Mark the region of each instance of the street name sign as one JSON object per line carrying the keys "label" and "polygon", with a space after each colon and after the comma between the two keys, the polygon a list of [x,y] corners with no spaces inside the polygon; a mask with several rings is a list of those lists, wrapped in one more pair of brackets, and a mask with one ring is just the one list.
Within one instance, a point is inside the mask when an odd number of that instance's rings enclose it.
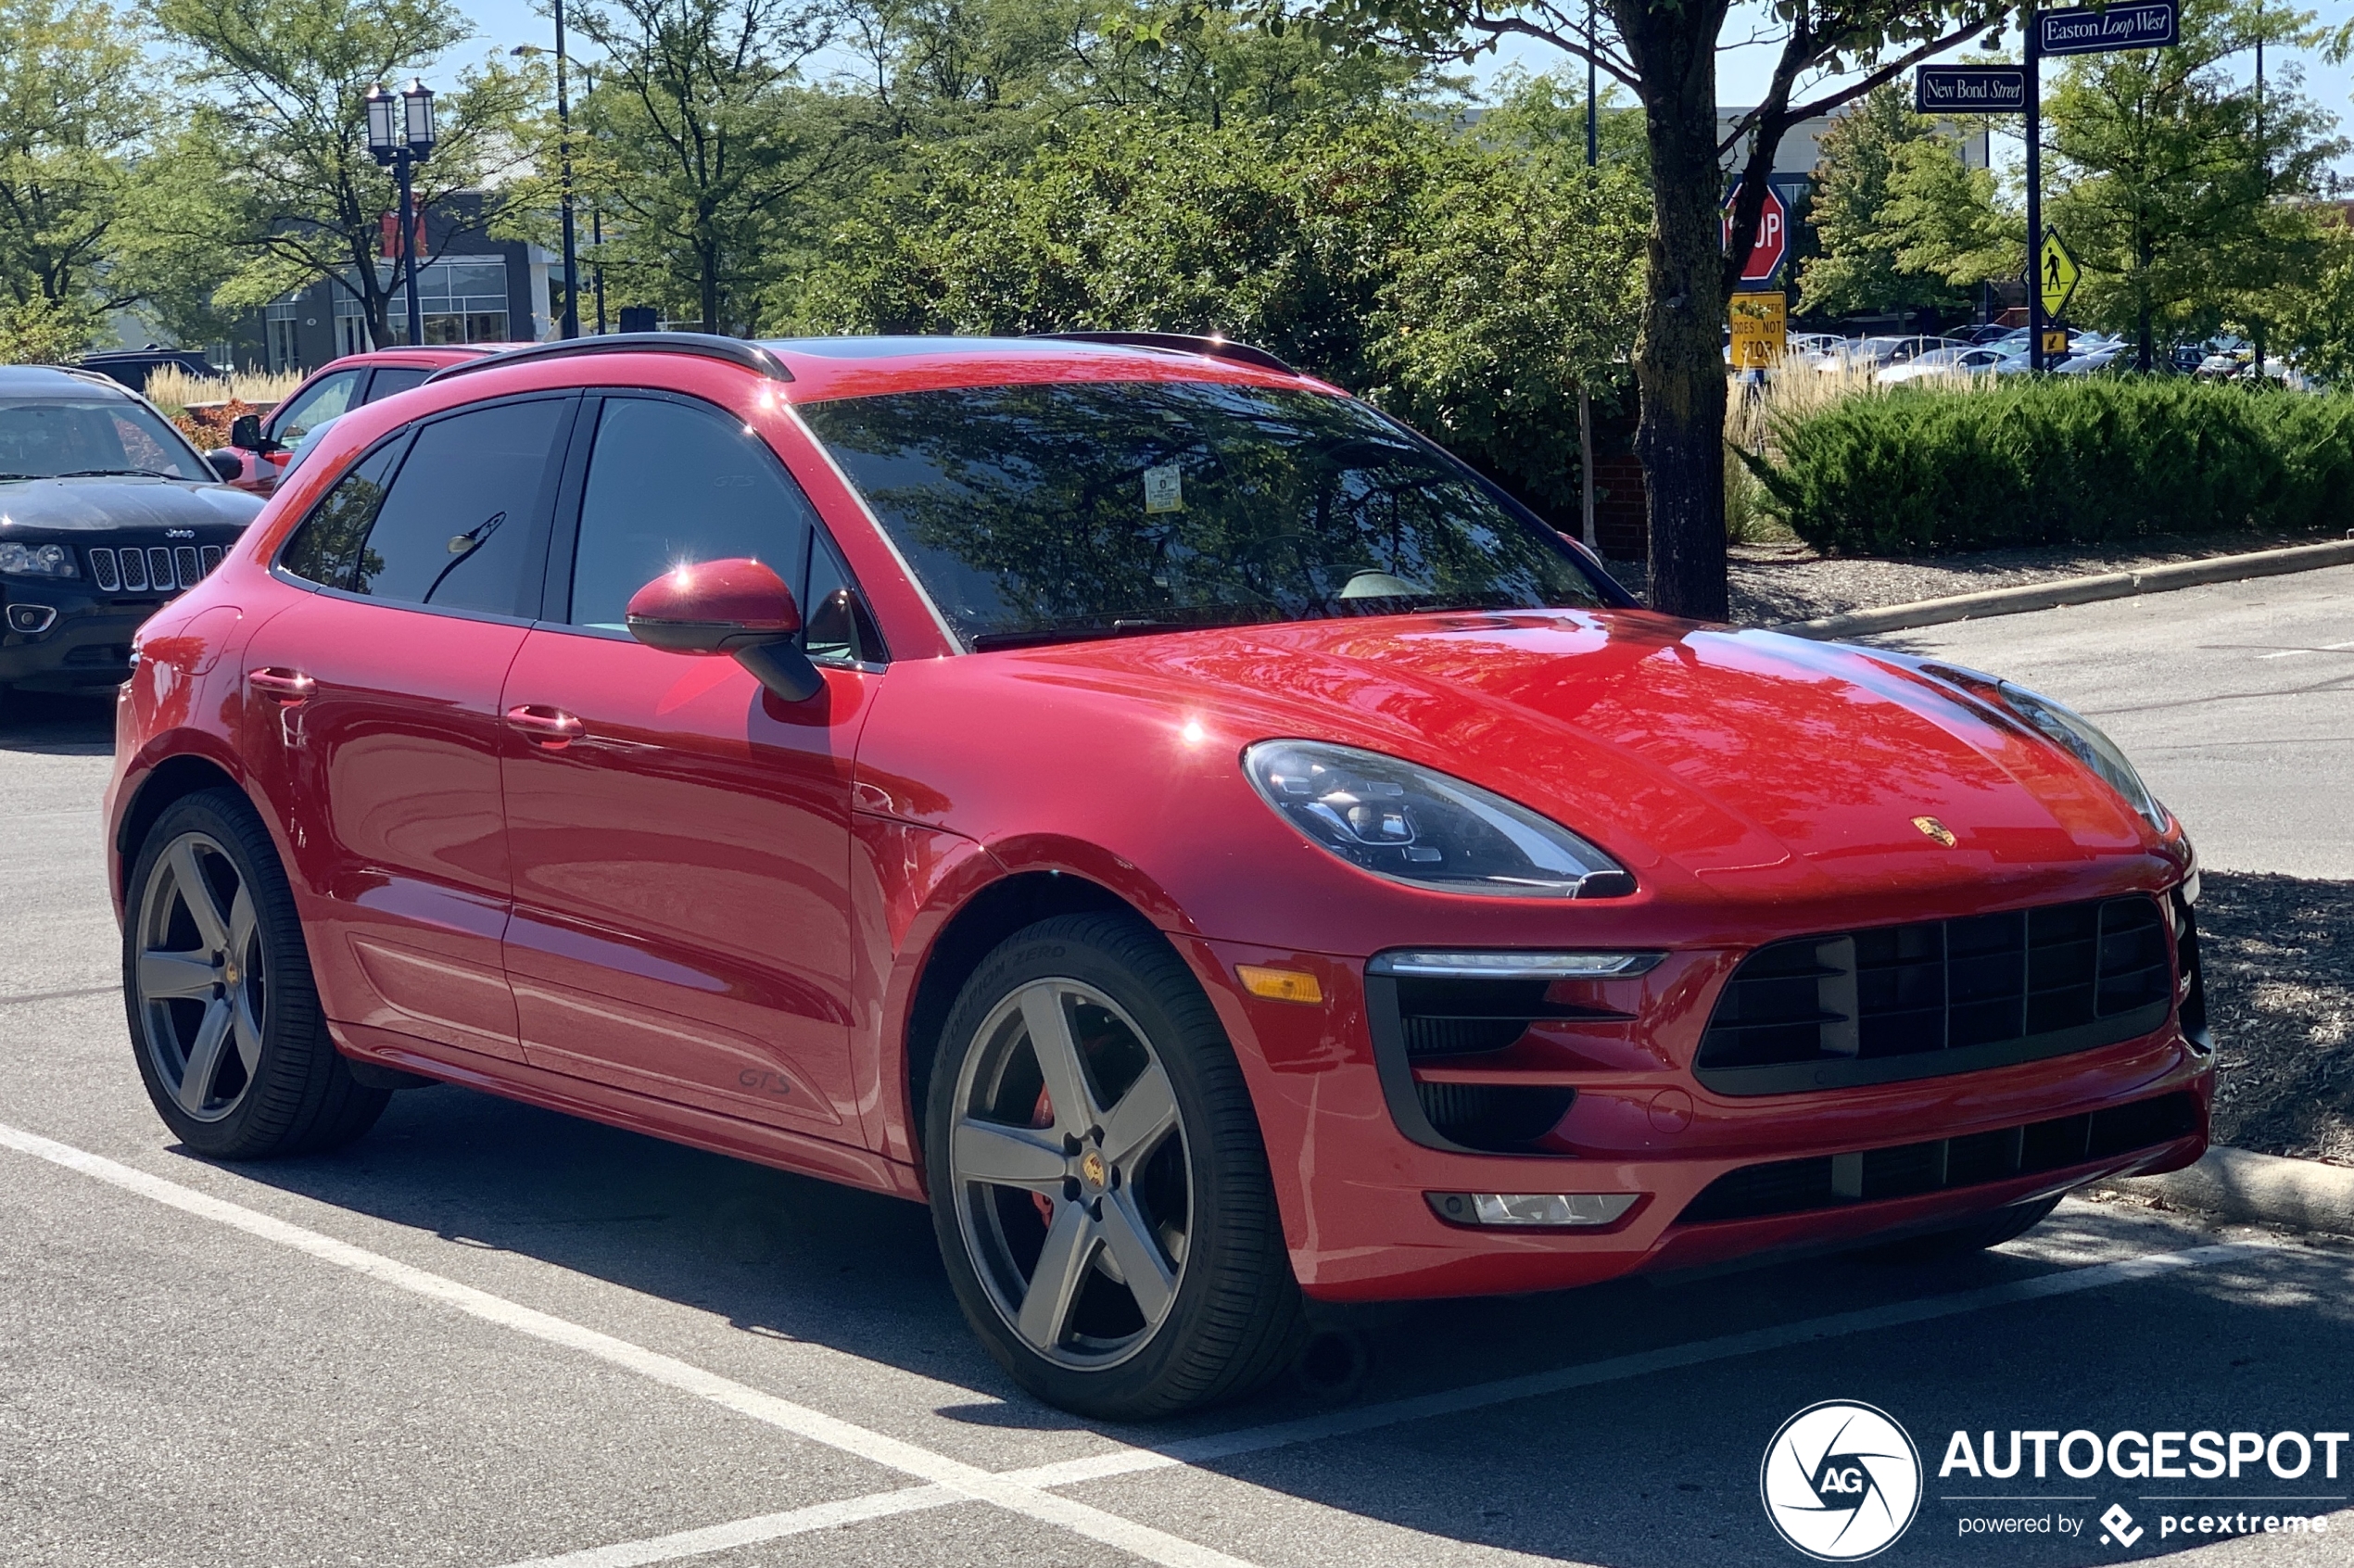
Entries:
{"label": "street name sign", "polygon": [[2061,316],[2081,278],[2081,270],[2056,229],[2047,229],[2038,251],[2036,281],[2044,315],[2049,318]]}
{"label": "street name sign", "polygon": [[2174,45],[2179,42],[2179,18],[2176,0],[2125,0],[2106,7],[2035,12],[2039,50],[2045,55],[2067,55]]}
{"label": "street name sign", "polygon": [[1917,109],[1923,114],[1989,113],[2017,113],[2024,110],[2027,99],[2027,72],[2023,67],[1921,66],[1917,72]]}
{"label": "street name sign", "polygon": [[1731,360],[1737,369],[1765,369],[1778,365],[1787,351],[1787,297],[1781,291],[1735,293],[1730,297]]}
{"label": "street name sign", "polygon": [[[1771,283],[1787,255],[1789,211],[1782,196],[1768,184],[1752,247],[1738,279],[1743,285]],[[1722,222],[1722,244],[1729,247],[1732,209],[1740,194],[1737,185],[1733,194],[1726,199]]]}

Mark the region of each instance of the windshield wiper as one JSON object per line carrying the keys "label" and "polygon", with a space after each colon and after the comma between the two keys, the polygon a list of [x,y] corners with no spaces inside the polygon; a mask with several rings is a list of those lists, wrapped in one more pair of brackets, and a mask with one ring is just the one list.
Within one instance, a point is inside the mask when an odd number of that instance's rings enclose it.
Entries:
{"label": "windshield wiper", "polygon": [[61,473],[49,477],[146,476],[178,480],[187,477],[180,474],[146,468],[91,468]]}
{"label": "windshield wiper", "polygon": [[1258,617],[1209,620],[1174,620],[1122,617],[1109,622],[1033,629],[985,632],[975,635],[970,643],[976,652],[1078,641],[1110,639],[1136,636],[1219,628],[1241,625],[1259,624]]}

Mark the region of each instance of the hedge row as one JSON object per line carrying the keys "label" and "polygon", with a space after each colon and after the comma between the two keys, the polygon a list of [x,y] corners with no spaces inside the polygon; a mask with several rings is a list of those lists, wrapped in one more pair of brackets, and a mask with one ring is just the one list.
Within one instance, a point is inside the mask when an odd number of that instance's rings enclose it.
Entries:
{"label": "hedge row", "polygon": [[1766,507],[1815,548],[1839,554],[1913,554],[2248,530],[2285,534],[2339,532],[2354,526],[2354,395],[2315,396],[2186,381],[2069,378],[1966,390],[1905,389],[1853,398],[1818,411],[1777,422],[1774,458],[1752,462],[1767,492]]}

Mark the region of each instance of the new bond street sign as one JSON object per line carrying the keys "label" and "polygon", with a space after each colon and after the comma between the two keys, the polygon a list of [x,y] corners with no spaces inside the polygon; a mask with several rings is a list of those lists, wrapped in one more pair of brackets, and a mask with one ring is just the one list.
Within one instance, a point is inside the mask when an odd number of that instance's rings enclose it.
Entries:
{"label": "new bond street sign", "polygon": [[1921,66],[1917,72],[1917,109],[1924,115],[1968,113],[2016,113],[2023,111],[2027,99],[2027,72],[2023,67]]}
{"label": "new bond street sign", "polygon": [[2103,8],[2036,12],[2036,40],[2043,55],[2066,55],[2176,45],[2179,38],[2179,19],[2176,0],[2124,0]]}

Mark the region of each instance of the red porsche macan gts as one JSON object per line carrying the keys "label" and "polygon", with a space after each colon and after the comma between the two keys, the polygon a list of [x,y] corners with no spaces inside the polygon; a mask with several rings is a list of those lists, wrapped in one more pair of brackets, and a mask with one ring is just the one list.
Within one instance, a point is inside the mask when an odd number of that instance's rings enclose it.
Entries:
{"label": "red porsche macan gts", "polygon": [[928,1203],[971,1325],[1023,1385],[1074,1410],[1138,1418],[1237,1394],[1282,1364],[1300,1338],[1301,1302],[1527,1291],[1800,1247],[1988,1246],[2019,1233],[2088,1180],[2183,1166],[2205,1148],[2212,1077],[2194,938],[2192,848],[2113,744],[2068,710],[1993,678],[1884,652],[1682,623],[1639,610],[1585,553],[1424,439],[1256,349],[1184,338],[729,340],[654,335],[546,345],[467,362],[338,421],[222,565],[143,629],[107,804],[131,1034],[154,1105],[187,1147],[225,1159],[311,1151],[360,1136],[396,1089],[442,1080]]}

